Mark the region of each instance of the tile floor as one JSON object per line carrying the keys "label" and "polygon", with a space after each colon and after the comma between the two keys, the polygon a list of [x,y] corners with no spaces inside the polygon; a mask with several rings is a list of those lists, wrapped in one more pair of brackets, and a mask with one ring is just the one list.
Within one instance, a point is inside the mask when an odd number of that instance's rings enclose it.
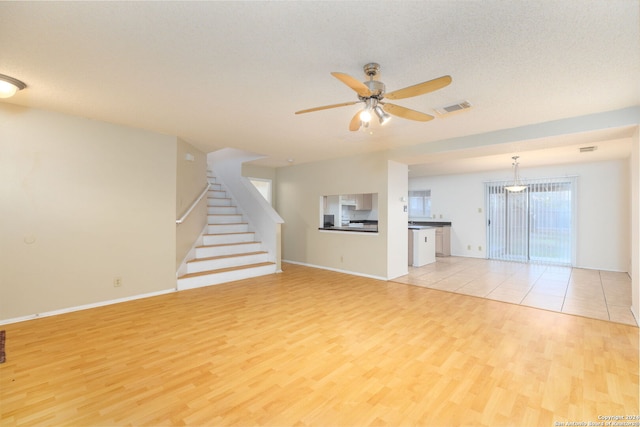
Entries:
{"label": "tile floor", "polygon": [[408,284],[480,297],[554,311],[637,326],[630,309],[631,303],[631,280],[627,273],[583,269],[560,266],[551,266],[459,257],[438,257],[436,262],[422,267],[409,267],[409,274],[398,278],[393,281]]}

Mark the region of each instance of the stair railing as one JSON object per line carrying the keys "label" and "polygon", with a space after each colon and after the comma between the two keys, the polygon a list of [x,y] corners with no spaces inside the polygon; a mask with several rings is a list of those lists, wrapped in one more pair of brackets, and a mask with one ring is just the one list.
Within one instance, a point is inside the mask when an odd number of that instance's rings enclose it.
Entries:
{"label": "stair railing", "polygon": [[193,210],[207,193],[210,188],[211,184],[207,183],[206,187],[204,189],[197,199],[193,202],[189,208],[182,216],[182,217],[176,220],[176,224],[180,224],[184,222],[184,221]]}

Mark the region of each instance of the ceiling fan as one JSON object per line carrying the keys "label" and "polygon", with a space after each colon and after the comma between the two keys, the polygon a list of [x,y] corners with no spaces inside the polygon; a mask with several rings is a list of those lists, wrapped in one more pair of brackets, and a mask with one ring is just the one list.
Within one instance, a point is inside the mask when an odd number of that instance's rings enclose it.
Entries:
{"label": "ceiling fan", "polygon": [[347,74],[333,71],[331,74],[356,92],[358,96],[359,101],[348,102],[323,106],[298,111],[294,114],[300,114],[363,103],[365,107],[354,115],[349,126],[349,131],[356,131],[363,127],[367,127],[374,113],[382,124],[388,122],[392,115],[406,119],[425,122],[434,119],[434,116],[382,101],[384,98],[394,100],[408,98],[432,92],[451,84],[452,78],[447,75],[385,94],[385,84],[378,80],[381,66],[376,63],[370,63],[363,66],[365,74],[369,77],[368,81],[362,82]]}

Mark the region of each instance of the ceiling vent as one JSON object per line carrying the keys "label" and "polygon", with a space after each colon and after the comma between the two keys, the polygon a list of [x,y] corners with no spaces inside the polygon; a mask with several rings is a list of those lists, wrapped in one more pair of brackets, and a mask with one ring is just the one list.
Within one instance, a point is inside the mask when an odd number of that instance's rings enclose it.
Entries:
{"label": "ceiling vent", "polygon": [[465,100],[458,103],[442,107],[436,108],[435,111],[441,116],[447,115],[460,112],[471,108],[472,106],[470,102]]}
{"label": "ceiling vent", "polygon": [[592,152],[596,150],[597,148],[597,146],[589,146],[587,147],[580,147],[579,150],[581,153],[588,152]]}

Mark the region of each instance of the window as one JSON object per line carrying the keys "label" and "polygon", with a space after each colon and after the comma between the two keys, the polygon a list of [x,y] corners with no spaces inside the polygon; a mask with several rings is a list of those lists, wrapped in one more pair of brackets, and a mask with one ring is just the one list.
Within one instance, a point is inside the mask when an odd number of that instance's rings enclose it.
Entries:
{"label": "window", "polygon": [[534,180],[525,182],[527,188],[520,192],[506,192],[504,186],[509,183],[490,183],[486,185],[488,219],[487,223],[488,249],[488,258],[495,259],[552,264],[572,265],[573,252],[574,197],[575,179],[569,178]]}
{"label": "window", "polygon": [[272,184],[271,180],[265,179],[253,178],[249,178],[250,181],[256,188],[265,199],[271,204],[271,192],[272,192],[271,188]]}
{"label": "window", "polygon": [[431,190],[420,190],[416,191],[409,191],[409,217],[412,218],[422,217],[424,218],[431,217]]}

